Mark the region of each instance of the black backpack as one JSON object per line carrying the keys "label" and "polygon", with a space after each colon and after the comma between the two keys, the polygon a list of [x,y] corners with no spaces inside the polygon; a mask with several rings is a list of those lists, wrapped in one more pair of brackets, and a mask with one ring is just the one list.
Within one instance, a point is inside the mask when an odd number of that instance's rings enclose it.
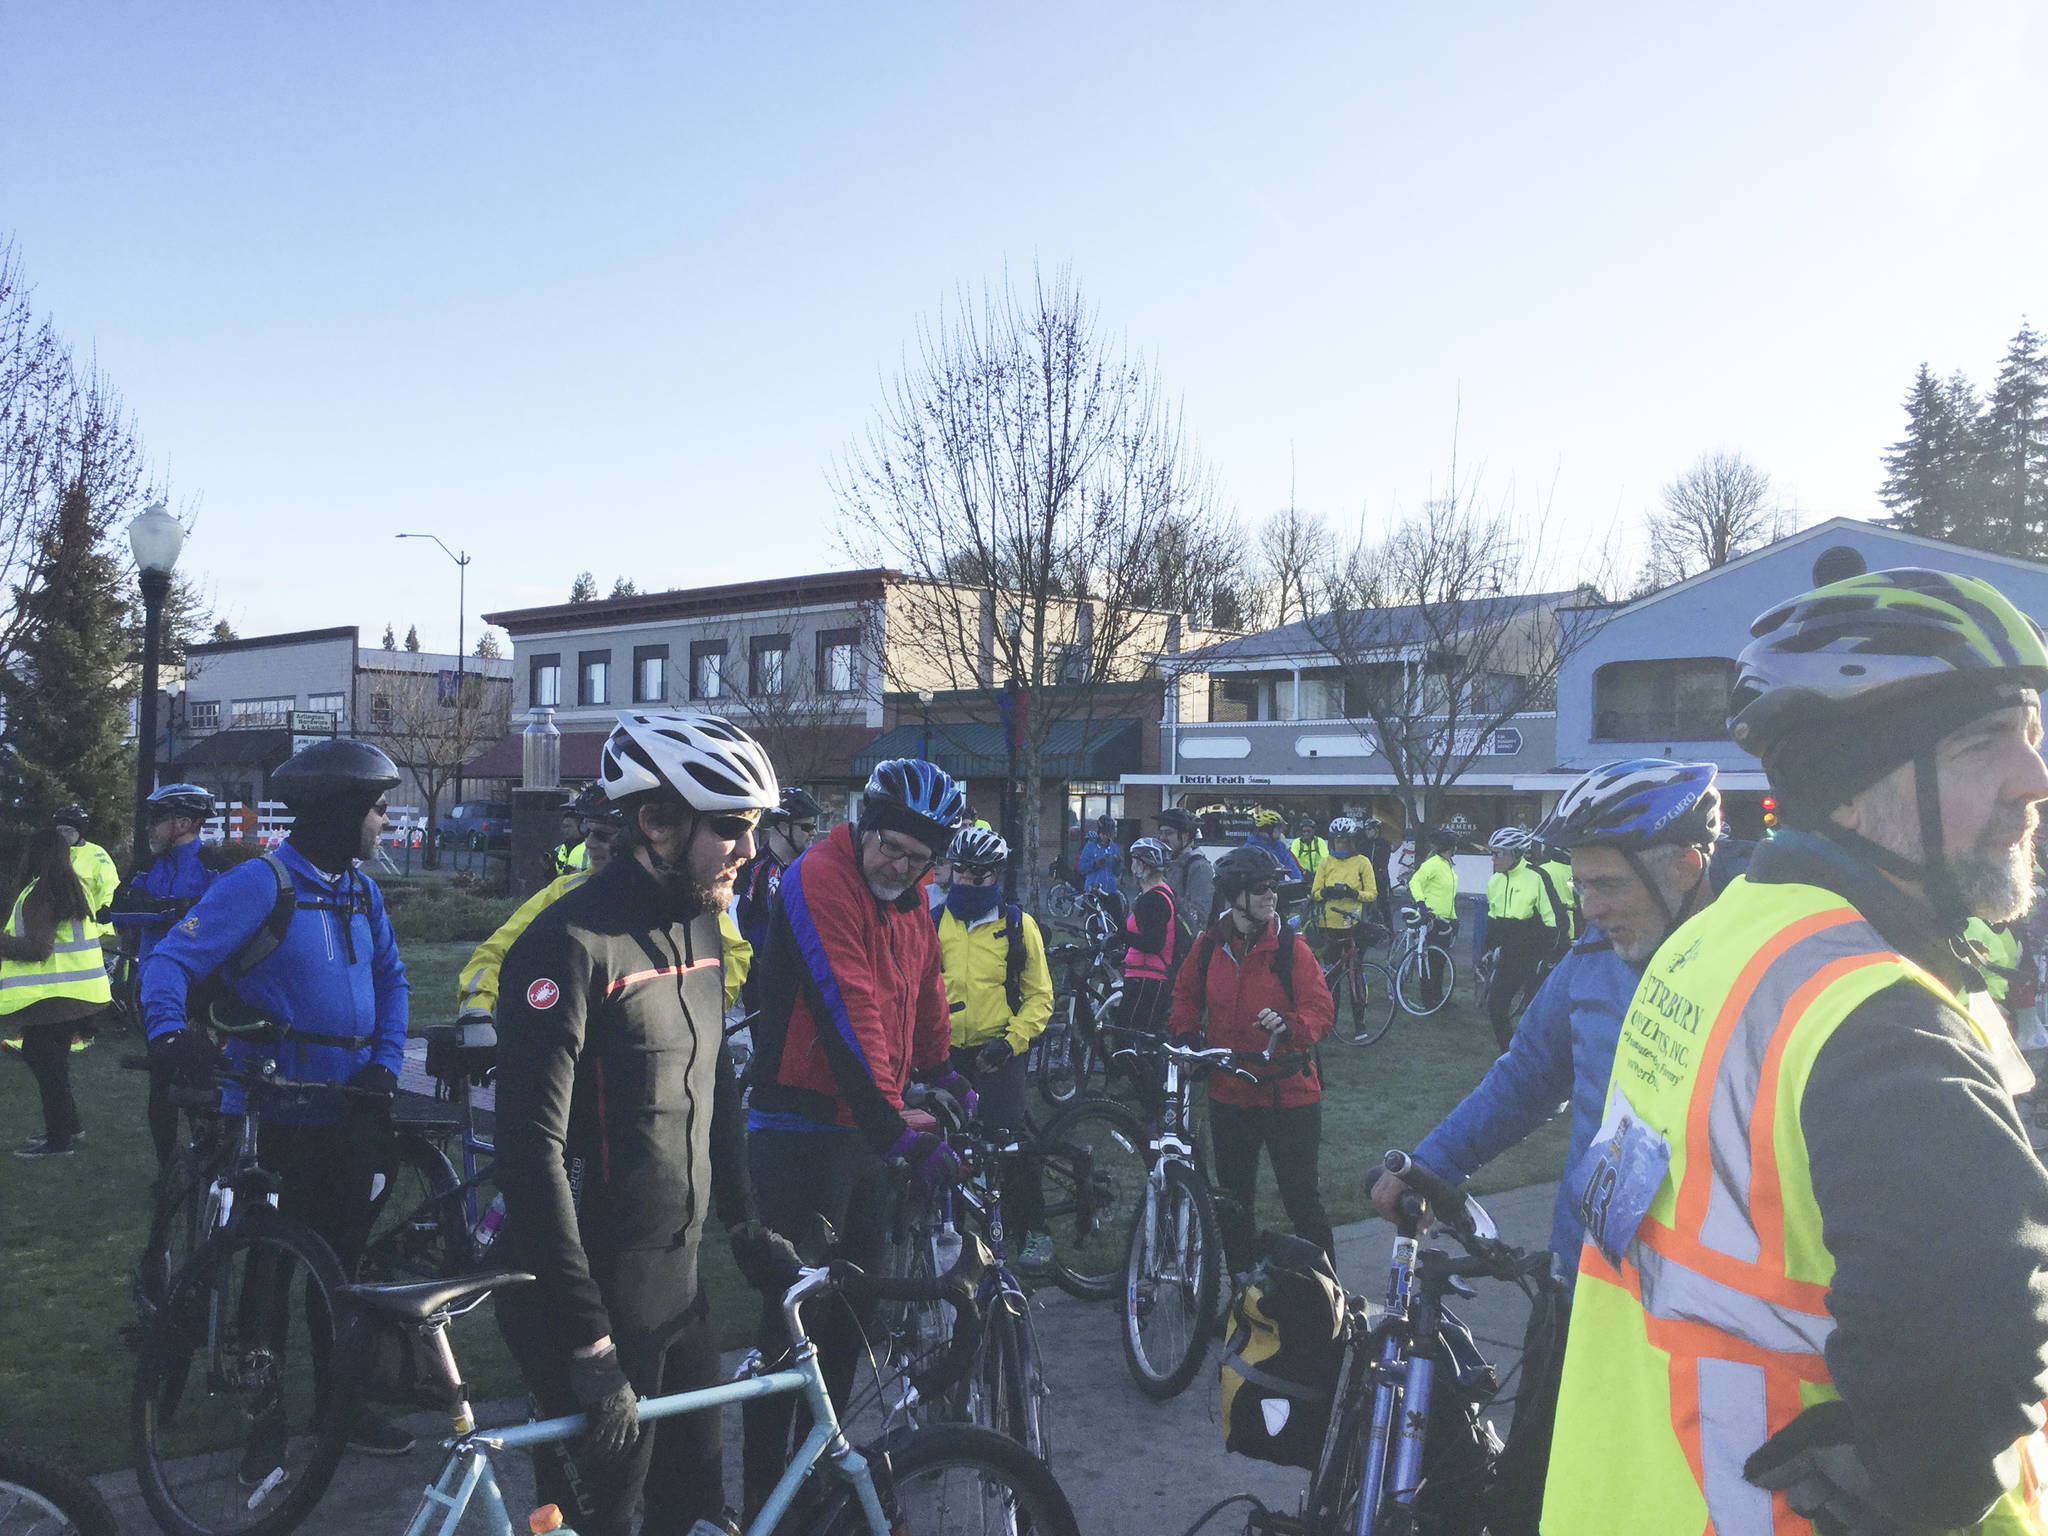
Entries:
{"label": "black backpack", "polygon": [[[275,852],[266,852],[261,859],[274,875],[275,887],[272,908],[256,931],[238,951],[195,987],[188,999],[188,1011],[209,1019],[222,1033],[241,1036],[261,1035],[277,1026],[240,998],[233,986],[279,949],[298,910],[338,910],[319,900],[299,900],[290,872]],[[292,1031],[293,1037],[306,1043],[353,1049],[365,1042],[356,1038]],[[370,912],[368,887],[360,882],[352,882],[347,918]]]}

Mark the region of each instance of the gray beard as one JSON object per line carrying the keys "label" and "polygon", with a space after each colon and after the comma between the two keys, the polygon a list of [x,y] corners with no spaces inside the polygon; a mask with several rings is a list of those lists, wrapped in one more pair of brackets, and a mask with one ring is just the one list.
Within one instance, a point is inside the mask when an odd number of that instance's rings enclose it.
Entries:
{"label": "gray beard", "polygon": [[[2002,922],[2018,918],[2032,906],[2035,896],[2032,850],[2039,814],[2032,804],[1992,817],[1969,852],[1949,858],[1948,870],[1971,914],[1990,922]],[[2005,847],[2003,840],[2019,832],[2019,840]]]}

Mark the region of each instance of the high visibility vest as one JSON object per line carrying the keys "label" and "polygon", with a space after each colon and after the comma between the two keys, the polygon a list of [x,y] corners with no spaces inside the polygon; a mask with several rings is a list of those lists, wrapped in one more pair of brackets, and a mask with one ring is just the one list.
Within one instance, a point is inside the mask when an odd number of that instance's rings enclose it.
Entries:
{"label": "high visibility vest", "polygon": [[[0,1017],[16,1013],[32,1004],[53,997],[73,998],[104,1005],[111,1003],[111,992],[98,936],[89,922],[74,919],[59,923],[52,954],[42,962],[0,960]],[[25,937],[23,906],[29,892],[25,890],[15,903],[8,930],[13,937]]]}
{"label": "high visibility vest", "polygon": [[[94,912],[104,909],[111,903],[120,883],[118,871],[111,857],[104,848],[89,841],[82,840],[69,847],[69,859]],[[113,937],[117,932],[111,923],[88,922],[87,932],[99,938]]]}
{"label": "high visibility vest", "polygon": [[[1617,1266],[1588,1235],[1581,1257],[1541,1527],[1546,1536],[1805,1536],[1812,1524],[1741,1476],[1745,1459],[1810,1405],[1838,1398],[1823,1353],[1835,1323],[1825,1304],[1835,1264],[1825,1245],[1801,1124],[1801,1102],[1815,1058],[1848,1014],[1881,989],[1909,980],[1964,1011],[2012,1086],[2031,1080],[2008,1032],[1982,992],[1969,1008],[1928,973],[1901,956],[1840,896],[1815,886],[1734,881],[1716,903],[1683,925],[1652,959],[1623,1023],[1608,1103],[1614,1111],[1620,1096],[1670,1145],[1669,1169]],[[2011,1536],[2048,1534],[2041,1498],[2048,1444],[2039,1432],[2018,1443],[2019,1483],[1974,1530]]]}

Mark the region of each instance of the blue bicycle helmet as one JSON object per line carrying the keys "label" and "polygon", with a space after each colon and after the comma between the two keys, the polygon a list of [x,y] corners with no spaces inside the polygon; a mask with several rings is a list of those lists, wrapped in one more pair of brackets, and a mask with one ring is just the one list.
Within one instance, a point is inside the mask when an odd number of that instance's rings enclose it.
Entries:
{"label": "blue bicycle helmet", "polygon": [[1606,764],[1587,773],[1563,795],[1536,835],[1543,841],[1564,848],[1599,846],[1628,851],[1659,845],[1712,845],[1720,828],[1720,802],[1714,765],[1640,757]]}
{"label": "blue bicycle helmet", "polygon": [[897,830],[924,843],[937,855],[949,846],[953,831],[965,815],[965,795],[956,780],[935,765],[922,759],[900,758],[878,763],[866,785],[860,815],[860,831]]}

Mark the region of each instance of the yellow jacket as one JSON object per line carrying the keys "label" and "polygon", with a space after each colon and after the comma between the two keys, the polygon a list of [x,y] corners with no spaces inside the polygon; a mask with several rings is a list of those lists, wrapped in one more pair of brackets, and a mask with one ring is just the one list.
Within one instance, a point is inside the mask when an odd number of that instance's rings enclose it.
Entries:
{"label": "yellow jacket", "polygon": [[[68,848],[70,861],[85,893],[91,910],[96,913],[106,908],[111,902],[120,884],[119,875],[110,854],[100,845],[82,839]],[[111,923],[88,921],[87,932],[98,938],[113,937],[116,931]]]}
{"label": "yellow jacket", "polygon": [[1375,874],[1370,860],[1359,853],[1343,856],[1330,853],[1318,864],[1313,878],[1312,895],[1319,898],[1328,885],[1349,885],[1359,894],[1356,898],[1333,897],[1323,903],[1322,926],[1328,930],[1352,927],[1363,904],[1377,897]]}
{"label": "yellow jacket", "polygon": [[938,923],[946,994],[950,1010],[951,1040],[955,1048],[978,1046],[1001,1036],[1007,1038],[1014,1052],[1021,1056],[1050,1019],[1054,1005],[1053,989],[1042,937],[1033,917],[1020,913],[1024,953],[1019,987],[1021,1004],[1015,1015],[1010,1012],[1005,990],[1010,942],[1005,907],[999,905],[991,916],[968,928],[951,912],[942,910]]}
{"label": "yellow jacket", "polygon": [[[590,878],[591,870],[583,868],[557,878],[524,902],[513,915],[474,950],[458,975],[458,1012],[495,1011],[500,966],[510,947],[543,909]],[[751,964],[751,949],[742,936],[729,912],[720,911],[719,924],[723,948],[723,987],[725,1008],[733,1007]]]}
{"label": "yellow jacket", "polygon": [[1557,927],[1557,914],[1534,867],[1525,858],[1505,872],[1496,872],[1489,877],[1486,891],[1488,920],[1539,921],[1546,927]]}
{"label": "yellow jacket", "polygon": [[1456,921],[1457,874],[1450,861],[1441,854],[1432,854],[1417,865],[1408,882],[1410,892],[1415,901],[1446,921]]}

